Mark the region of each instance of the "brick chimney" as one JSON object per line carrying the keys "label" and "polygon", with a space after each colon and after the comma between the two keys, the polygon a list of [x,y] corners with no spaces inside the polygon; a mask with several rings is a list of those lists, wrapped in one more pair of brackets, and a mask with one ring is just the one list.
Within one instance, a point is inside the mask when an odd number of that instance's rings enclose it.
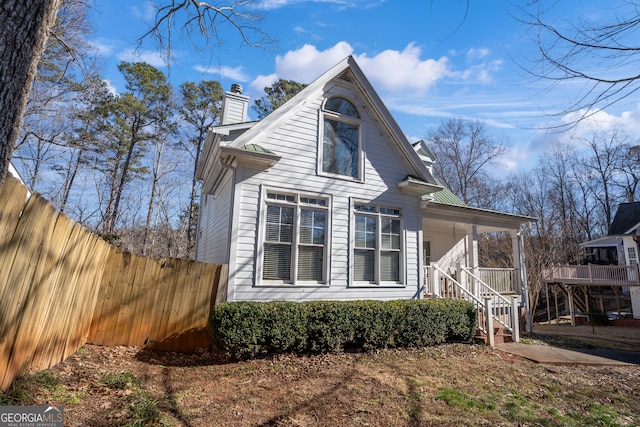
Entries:
{"label": "brick chimney", "polygon": [[231,90],[226,92],[223,101],[222,118],[221,123],[222,125],[246,122],[248,119],[247,117],[249,101],[249,97],[245,95],[242,95],[242,85],[235,83],[231,85]]}

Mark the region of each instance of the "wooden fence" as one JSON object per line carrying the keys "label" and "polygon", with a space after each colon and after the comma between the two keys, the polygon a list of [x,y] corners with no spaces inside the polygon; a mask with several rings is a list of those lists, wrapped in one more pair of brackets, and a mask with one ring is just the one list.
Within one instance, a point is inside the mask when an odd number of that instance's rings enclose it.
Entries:
{"label": "wooden fence", "polygon": [[62,361],[87,342],[105,345],[129,345],[176,351],[189,351],[208,345],[207,321],[210,308],[218,299],[219,282],[226,283],[226,267],[178,259],[156,259],[135,255],[119,250],[60,213],[37,193],[26,199],[27,189],[16,179],[8,176],[0,191],[0,389],[5,391],[19,374],[30,369],[46,369]]}

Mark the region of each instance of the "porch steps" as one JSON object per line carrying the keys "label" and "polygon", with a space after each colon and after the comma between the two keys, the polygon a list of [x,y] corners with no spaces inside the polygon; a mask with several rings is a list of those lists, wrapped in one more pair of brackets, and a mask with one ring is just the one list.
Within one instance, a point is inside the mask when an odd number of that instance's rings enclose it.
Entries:
{"label": "porch steps", "polygon": [[[494,344],[499,344],[513,342],[513,338],[511,334],[507,332],[501,327],[494,327]],[[480,329],[476,329],[476,334],[474,337],[474,341],[483,343],[488,345],[487,340],[488,338],[486,333]]]}

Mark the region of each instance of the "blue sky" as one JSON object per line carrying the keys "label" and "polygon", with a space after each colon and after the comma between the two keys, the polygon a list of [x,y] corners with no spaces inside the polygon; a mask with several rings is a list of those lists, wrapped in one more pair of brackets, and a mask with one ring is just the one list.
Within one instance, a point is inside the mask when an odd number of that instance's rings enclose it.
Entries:
{"label": "blue sky", "polygon": [[[439,0],[259,0],[255,3],[265,18],[258,25],[277,41],[263,48],[241,46],[236,34],[227,26],[221,33],[224,45],[213,50],[198,50],[186,38],[180,39],[180,31],[174,30],[173,59],[169,70],[157,46],[150,39],[137,49],[137,37],[146,32],[153,20],[156,8],[151,1],[97,0],[91,18],[95,31],[89,38],[105,68],[103,74],[119,92],[124,88],[116,67],[120,61],[145,61],[170,74],[171,82],[177,87],[182,81],[219,80],[227,91],[233,83],[242,83],[245,93],[253,99],[262,96],[262,89],[280,77],[308,83],[348,55],[353,55],[406,134],[412,141],[423,138],[444,119],[455,117],[485,122],[489,135],[509,143],[512,148],[495,171],[499,175],[530,167],[549,146],[561,140],[568,140],[595,127],[601,129],[617,125],[633,132],[640,130],[638,99],[629,98],[611,109],[597,115],[592,122],[561,135],[545,129],[570,118],[543,116],[541,111],[552,112],[566,108],[582,87],[576,83],[551,87],[549,82],[536,80],[520,68],[536,57],[535,36],[527,26],[513,17],[523,15],[513,4],[517,1]],[[556,3],[548,16],[561,27],[578,17],[591,22],[606,20],[615,10],[610,2],[577,0]],[[535,5],[546,6],[557,2],[544,0]]]}

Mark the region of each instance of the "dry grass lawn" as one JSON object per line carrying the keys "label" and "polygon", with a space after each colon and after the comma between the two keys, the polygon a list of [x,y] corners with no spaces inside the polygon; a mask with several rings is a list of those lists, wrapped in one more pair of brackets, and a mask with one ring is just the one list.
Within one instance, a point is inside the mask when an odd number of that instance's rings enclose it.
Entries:
{"label": "dry grass lawn", "polygon": [[[0,404],[64,405],[67,426],[163,425],[184,426],[567,426],[640,426],[640,367],[544,366],[479,345],[451,344],[417,350],[386,350],[377,352],[305,356],[287,355],[258,360],[231,362],[208,351],[192,355],[148,351],[138,348],[85,346],[70,358],[52,369],[20,378],[12,389],[0,395]],[[536,343],[549,337],[557,343],[564,340],[570,344],[583,342],[577,329],[570,332],[578,337],[558,338],[558,330],[534,328]],[[622,332],[605,331],[600,337],[613,341],[640,342]]]}

